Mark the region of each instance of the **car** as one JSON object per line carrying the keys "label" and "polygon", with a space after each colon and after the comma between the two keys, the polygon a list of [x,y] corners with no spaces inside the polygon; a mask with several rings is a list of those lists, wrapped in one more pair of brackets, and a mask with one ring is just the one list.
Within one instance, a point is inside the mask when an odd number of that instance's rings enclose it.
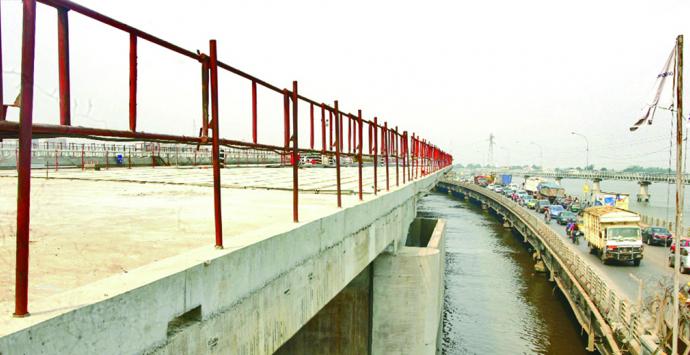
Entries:
{"label": "car", "polygon": [[557,218],[557,223],[561,225],[565,225],[569,223],[574,222],[573,223],[577,221],[577,216],[575,213],[568,211],[562,211]]}
{"label": "car", "polygon": [[550,205],[549,207],[548,205],[550,215],[552,219],[557,219],[561,213],[565,211],[565,209],[560,205]]}
{"label": "car", "polygon": [[510,197],[514,191],[511,189],[506,187],[506,188],[503,189],[503,194],[506,196]]}
{"label": "car", "polygon": [[568,209],[572,212],[577,213],[578,213],[583,209],[581,204],[576,202],[571,204]]}
{"label": "car", "polygon": [[672,242],[672,234],[666,228],[662,227],[650,226],[642,230],[642,237],[643,241],[649,245],[658,244],[662,244],[668,247]]}
{"label": "car", "polygon": [[[690,269],[690,255],[689,251],[690,247],[681,247],[680,257],[679,268],[680,273],[687,273]],[[673,267],[675,263],[675,252],[673,252],[668,255],[668,266]]]}
{"label": "car", "polygon": [[543,213],[546,208],[550,205],[550,202],[548,200],[544,199],[540,200],[538,200],[536,204],[534,209],[539,213]]}
{"label": "car", "polygon": [[537,203],[537,199],[530,197],[530,199],[526,200],[525,204],[527,208],[534,209]]}
{"label": "car", "polygon": [[498,193],[502,193],[503,192],[503,188],[501,186],[497,186],[494,188],[494,192]]}
{"label": "car", "polygon": [[[679,240],[680,247],[690,247],[690,239],[689,239],[684,238]],[[675,252],[675,243],[671,243],[670,248],[670,252],[673,253]]]}

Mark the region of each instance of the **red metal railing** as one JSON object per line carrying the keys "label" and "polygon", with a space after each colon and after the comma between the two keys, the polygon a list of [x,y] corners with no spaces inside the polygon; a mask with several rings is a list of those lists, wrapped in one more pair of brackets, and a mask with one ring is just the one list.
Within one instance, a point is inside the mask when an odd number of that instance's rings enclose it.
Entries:
{"label": "red metal railing", "polygon": [[[280,88],[222,62],[217,57],[216,40],[209,41],[209,54],[190,51],[73,2],[65,0],[23,0],[23,10],[20,123],[4,120],[6,105],[0,105],[0,138],[19,138],[18,160],[17,249],[15,316],[20,317],[28,315],[28,278],[31,148],[32,137],[90,137],[127,139],[160,142],[174,142],[197,145],[212,145],[215,234],[215,244],[219,249],[223,247],[219,150],[219,146],[242,147],[272,151],[290,157],[293,170],[293,221],[299,221],[298,168],[300,153],[321,153],[335,157],[336,167],[337,205],[341,208],[341,156],[358,160],[358,197],[363,200],[362,172],[363,160],[374,160],[374,193],[378,193],[377,168],[379,154],[384,156],[386,173],[386,190],[390,190],[389,158],[395,158],[396,187],[399,183],[399,160],[402,159],[403,184],[406,173],[410,181],[452,164],[452,157],[413,133],[409,140],[406,130],[399,134],[398,128],[390,129],[387,122],[379,126],[377,116],[370,120],[364,119],[360,109],[356,115],[340,111],[337,99],[333,106],[299,95],[297,81],[293,82],[292,90]],[[70,103],[69,12],[75,12],[129,34],[129,130],[113,130],[89,127],[72,126]],[[192,136],[152,133],[137,131],[137,45],[139,38],[201,63],[202,123],[198,136]],[[32,124],[36,6],[37,1],[57,9],[58,23],[59,92],[60,124]],[[252,141],[247,142],[219,137],[218,73],[220,69],[251,81]],[[260,143],[258,134],[257,85],[283,96],[284,114],[284,145]],[[309,148],[299,148],[298,131],[298,101],[310,104]],[[321,108],[321,150],[314,149],[314,106]],[[369,154],[363,155],[363,127],[366,123],[368,130]],[[344,152],[344,133],[343,118],[348,119],[348,150]],[[0,54],[0,103],[4,103],[2,88],[2,62]],[[213,131],[209,144],[208,130]],[[209,122],[209,104],[211,108],[211,119]]]}

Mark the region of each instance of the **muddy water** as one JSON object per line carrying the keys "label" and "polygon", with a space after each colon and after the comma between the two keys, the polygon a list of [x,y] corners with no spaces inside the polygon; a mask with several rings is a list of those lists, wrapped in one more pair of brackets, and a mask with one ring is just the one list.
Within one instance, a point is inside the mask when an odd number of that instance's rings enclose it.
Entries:
{"label": "muddy water", "polygon": [[447,219],[445,292],[442,348],[444,354],[585,354],[585,339],[580,336],[580,328],[563,297],[546,278],[543,274],[535,274],[530,254],[517,236],[502,227],[496,219],[472,204],[451,198],[444,194],[434,193],[421,198],[418,205],[418,216]]}

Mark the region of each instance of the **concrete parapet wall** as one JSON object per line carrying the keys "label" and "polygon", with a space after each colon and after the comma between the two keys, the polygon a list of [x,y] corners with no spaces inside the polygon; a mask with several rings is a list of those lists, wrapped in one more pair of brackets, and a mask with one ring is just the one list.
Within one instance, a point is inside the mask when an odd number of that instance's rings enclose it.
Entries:
{"label": "concrete parapet wall", "polygon": [[372,326],[372,354],[436,354],[441,327],[441,314],[443,305],[445,257],[445,222],[439,219],[426,247],[403,247],[396,253],[384,253],[374,261],[374,296]]}
{"label": "concrete parapet wall", "polygon": [[134,354],[145,353],[180,354],[271,354],[290,338],[387,247],[402,245],[407,227],[415,217],[417,195],[433,188],[442,172],[412,182],[397,190],[314,221],[298,225],[288,230],[266,228],[237,236],[228,236],[225,250],[217,250],[209,246],[170,258],[51,297],[47,302],[57,306],[53,311],[14,321],[0,333],[0,353],[5,354]]}

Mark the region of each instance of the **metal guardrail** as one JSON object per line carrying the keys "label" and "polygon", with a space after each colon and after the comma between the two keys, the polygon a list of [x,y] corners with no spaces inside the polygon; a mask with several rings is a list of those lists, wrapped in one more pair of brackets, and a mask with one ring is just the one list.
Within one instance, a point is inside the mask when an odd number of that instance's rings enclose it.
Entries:
{"label": "metal guardrail", "polygon": [[[293,81],[290,89],[271,84],[221,61],[217,54],[217,40],[209,40],[207,53],[191,51],[69,0],[22,0],[20,109],[18,122],[6,120],[6,110],[17,105],[5,105],[2,90],[3,77],[0,69],[0,138],[18,138],[17,163],[17,192],[15,317],[28,317],[29,238],[30,234],[32,143],[35,138],[72,137],[188,144],[211,146],[215,242],[216,248],[223,249],[223,236],[221,199],[220,146],[260,149],[274,152],[290,158],[293,172],[292,176],[293,222],[299,223],[299,154],[312,153],[326,153],[335,157],[336,175],[337,206],[342,208],[340,161],[342,155],[358,161],[359,199],[363,201],[363,184],[362,169],[364,156],[374,158],[374,185],[377,192],[377,159],[384,160],[386,173],[386,191],[390,187],[392,179],[389,172],[389,159],[394,161],[396,185],[413,179],[430,174],[452,164],[452,156],[418,135],[374,117],[367,119],[360,110],[350,114],[338,106],[338,99],[331,105],[298,94],[298,81]],[[69,28],[69,18],[76,15],[84,16],[117,31],[122,36],[129,39],[129,107],[128,130],[117,130],[73,125],[71,109]],[[201,83],[196,84],[201,90],[200,131],[182,135],[142,131],[138,115],[139,41],[166,49],[171,53],[196,63],[201,71]],[[55,9],[57,17],[57,41],[59,100],[59,121],[49,124],[33,122],[36,42],[36,9],[38,3]],[[235,127],[231,130],[236,138],[220,137],[219,86],[219,72],[224,72],[243,79],[251,91],[252,125],[252,141],[244,141],[238,138]],[[275,103],[282,101],[283,111],[283,139],[259,142],[258,131],[257,86],[266,89]],[[298,104],[309,106],[309,144],[299,140]],[[314,144],[318,134],[318,110],[321,114],[321,150]],[[364,153],[364,130],[368,130],[368,155]],[[329,122],[329,146],[326,139],[326,118]],[[0,68],[2,68],[2,48],[0,44]],[[99,88],[105,87],[106,83],[97,83]]]}
{"label": "metal guardrail", "polygon": [[515,215],[536,232],[543,241],[556,255],[566,269],[575,276],[576,280],[585,291],[611,328],[615,331],[625,335],[628,339],[633,338],[639,343],[642,332],[641,321],[642,314],[631,305],[629,300],[618,296],[615,290],[608,287],[606,282],[594,271],[584,259],[567,245],[564,239],[539,218],[531,214],[518,204],[502,195],[470,183],[448,180],[441,181],[457,185],[485,196],[498,203]]}

